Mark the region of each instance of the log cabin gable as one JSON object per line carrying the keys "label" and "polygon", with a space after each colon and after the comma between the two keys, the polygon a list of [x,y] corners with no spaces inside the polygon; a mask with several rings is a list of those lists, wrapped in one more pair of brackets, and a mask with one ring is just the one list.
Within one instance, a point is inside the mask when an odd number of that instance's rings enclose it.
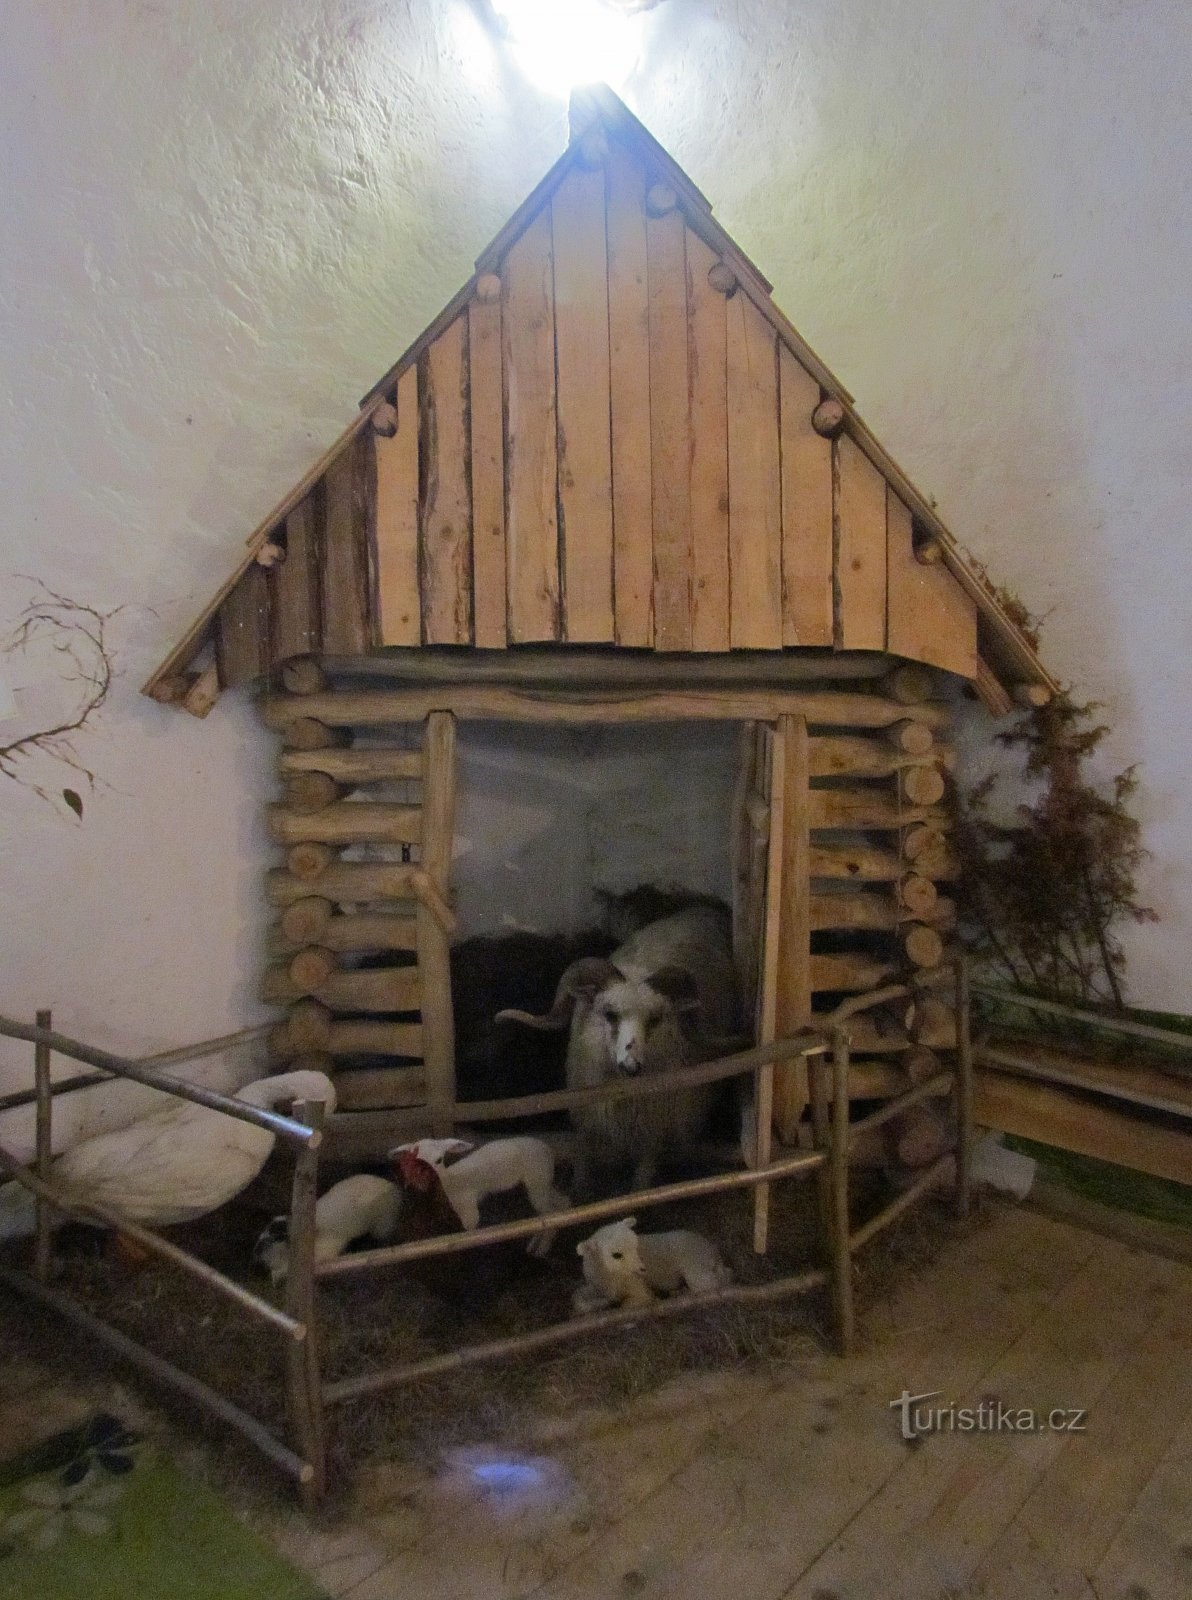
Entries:
{"label": "log cabin gable", "polygon": [[254,533],[235,572],[145,685],[147,694],[202,710],[222,687],[257,679],[296,654],[347,656],[419,646],[592,646],[714,655],[809,648],[886,652],[972,679],[992,707],[1020,686],[1056,687],[1029,643],[960,554],[946,528],[857,417],[849,395],[772,302],[769,284],[713,218],[707,200],[614,95],[597,89],[574,99],[570,148],[480,257],[473,277],[363,400],[360,415]]}

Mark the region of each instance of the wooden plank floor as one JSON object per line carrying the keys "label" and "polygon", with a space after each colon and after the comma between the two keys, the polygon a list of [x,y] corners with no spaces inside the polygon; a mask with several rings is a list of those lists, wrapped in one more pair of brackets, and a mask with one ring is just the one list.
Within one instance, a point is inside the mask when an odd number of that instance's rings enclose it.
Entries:
{"label": "wooden plank floor", "polygon": [[[359,1600],[635,1600],[1186,1600],[1192,1593],[1192,1267],[1030,1210],[998,1206],[990,1223],[951,1240],[929,1268],[904,1280],[863,1318],[860,1352],[845,1363],[794,1340],[789,1359],[761,1370],[688,1377],[629,1409],[597,1409],[544,1422],[530,1440],[475,1439],[416,1466],[390,1465],[364,1470],[351,1514],[308,1521],[278,1502],[263,1510],[258,1495],[244,1510],[333,1595]],[[905,1443],[889,1403],[905,1390],[965,1405],[1086,1409],[1083,1432],[948,1432]],[[7,1451],[73,1420],[101,1397],[12,1360],[0,1363],[0,1437]]]}
{"label": "wooden plank floor", "polygon": [[[281,1543],[336,1593],[369,1600],[416,1593],[423,1600],[607,1600],[607,1596],[667,1600],[1027,1600],[1054,1596],[1101,1600],[1187,1600],[1192,1582],[1192,1269],[1029,1211],[1004,1208],[989,1226],[950,1243],[932,1266],[868,1314],[860,1353],[849,1361],[804,1353],[777,1369],[680,1381],[629,1414],[600,1412],[569,1419],[516,1450],[488,1440],[366,1489],[359,1514],[333,1531],[277,1530]],[[940,1402],[1088,1410],[1084,1432],[950,1432],[905,1444],[889,1402],[904,1391],[942,1391]]]}

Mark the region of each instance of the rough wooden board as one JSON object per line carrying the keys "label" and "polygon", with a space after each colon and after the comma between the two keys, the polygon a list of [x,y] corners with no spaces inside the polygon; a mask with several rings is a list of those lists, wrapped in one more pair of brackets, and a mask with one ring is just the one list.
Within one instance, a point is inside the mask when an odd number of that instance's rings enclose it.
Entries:
{"label": "rough wooden board", "polygon": [[[1089,1578],[1095,1593],[1105,1598],[1123,1596],[1127,1600],[1141,1600],[1144,1594],[1154,1600],[1182,1600],[1187,1593],[1192,1537],[1187,1510],[1192,1503],[1192,1408],[1184,1412],[1172,1441],[1133,1507],[1122,1519],[1103,1559]],[[1186,1323],[1192,1320],[1186,1291],[1183,1296]],[[1179,1360],[1184,1371],[1189,1368],[1186,1353]],[[1157,1387],[1160,1397],[1165,1394],[1165,1381]]]}
{"label": "rough wooden board", "polygon": [[692,646],[692,552],[690,481],[690,395],[688,373],[685,230],[682,214],[677,209],[646,221],[649,301],[649,361],[653,535],[654,645],[658,650],[690,650]]}
{"label": "rough wooden board", "polygon": [[893,654],[920,661],[970,679],[976,676],[977,646],[977,607],[942,561],[928,566],[916,560],[913,551],[912,518],[909,507],[889,488],[887,507],[887,648]]}
{"label": "rough wooden board", "polygon": [[781,493],[777,350],[774,330],[746,296],[738,293],[726,304],[729,492],[729,532],[731,575],[730,633],[732,648],[779,649],[783,642]]}
{"label": "rough wooden board", "polygon": [[1005,1076],[988,1069],[979,1069],[975,1075],[974,1114],[977,1123],[1186,1184],[1192,1184],[1192,1142],[1185,1133],[1058,1088]]}
{"label": "rough wooden board", "polygon": [[473,300],[468,309],[471,416],[471,479],[472,505],[474,644],[481,649],[505,649],[507,642],[507,627],[504,440],[503,429],[501,303]]}
{"label": "rough wooden board", "polygon": [[615,612],[616,643],[624,647],[649,647],[653,641],[653,530],[651,449],[648,272],[645,215],[646,176],[643,167],[621,147],[613,143],[607,163],[607,248],[608,252],[613,520],[614,524]]}
{"label": "rough wooden board", "polygon": [[316,652],[320,646],[319,557],[317,545],[317,530],[312,499],[308,494],[288,515],[285,521],[285,559],[274,564],[268,571],[271,638],[270,650],[271,664],[277,664],[291,657]]}
{"label": "rough wooden board", "polygon": [[323,483],[322,580],[322,642],[326,650],[343,653],[363,653],[372,646],[366,515],[359,482],[363,468],[362,447],[366,442],[362,436],[331,464]]}
{"label": "rough wooden board", "polygon": [[[785,806],[783,824],[782,905],[778,983],[777,1022],[778,1036],[787,1036],[808,1025],[811,1009],[811,912],[810,841],[808,807],[809,783],[809,745],[806,722],[802,717],[782,718],[785,762]],[[784,1143],[793,1143],[808,1100],[808,1070],[806,1061],[779,1066],[775,1080],[775,1124]]]}
{"label": "rough wooden board", "polygon": [[560,631],[557,501],[557,448],[551,212],[544,210],[510,249],[503,266],[503,310],[502,327],[506,430],[506,526],[510,641],[516,643],[558,639]]}
{"label": "rough wooden board", "polygon": [[338,1109],[342,1111],[413,1107],[426,1104],[426,1076],[422,1066],[404,1065],[400,1066],[337,1071],[334,1075]]}
{"label": "rough wooden board", "polygon": [[375,546],[377,570],[377,624],[380,643],[385,646],[409,646],[421,643],[421,621],[418,546],[419,442],[418,370],[412,366],[398,380],[397,394],[398,432],[391,438],[376,437],[375,446],[377,482],[376,491]]}
{"label": "rough wooden board", "polygon": [[[449,1107],[455,1100],[455,1041],[448,939],[444,930],[427,906],[420,903],[417,911],[418,959],[422,985],[422,1017],[427,1088],[434,1132],[440,1136],[450,1131]],[[424,738],[422,841],[421,864],[444,899],[450,898],[450,870],[454,832],[456,784],[456,725],[453,715],[437,712],[428,716]]]}
{"label": "rough wooden board", "polygon": [[227,596],[217,615],[215,646],[221,687],[227,687],[254,680],[270,669],[270,621],[268,580],[264,569],[254,562]]}
{"label": "rough wooden board", "polygon": [[815,432],[810,419],[821,398],[820,386],[785,345],[779,345],[783,574],[783,644],[789,646],[824,646],[833,643],[833,572],[832,443]]}
{"label": "rough wooden board", "polygon": [[610,411],[609,294],[607,263],[604,168],[574,171],[555,192],[552,203],[558,426],[559,526],[563,587],[563,636],[571,643],[600,643],[613,641],[613,522]]}
{"label": "rough wooden board", "polygon": [[421,447],[420,567],[423,640],[428,644],[468,644],[472,635],[472,561],[467,321],[462,316],[451,323],[422,356],[418,368]]}
{"label": "rough wooden board", "polygon": [[728,651],[730,644],[729,607],[730,584],[726,321],[726,298],[708,282],[708,273],[718,259],[702,240],[688,230],[686,244],[691,442],[691,514],[693,555],[692,618],[692,649],[702,652]]}
{"label": "rough wooden board", "polygon": [[834,446],[834,501],[835,641],[841,649],[884,649],[886,644],[886,484],[884,478],[847,435],[840,436]]}

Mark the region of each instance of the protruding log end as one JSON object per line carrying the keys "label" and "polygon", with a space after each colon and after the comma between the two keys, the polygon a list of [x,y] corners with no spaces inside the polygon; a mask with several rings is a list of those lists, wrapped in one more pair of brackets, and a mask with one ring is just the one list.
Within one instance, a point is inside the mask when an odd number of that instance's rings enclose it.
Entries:
{"label": "protruding log end", "polygon": [[304,695],[321,692],[326,686],[326,678],[318,662],[311,656],[301,656],[288,659],[282,665],[280,673],[282,683],[285,689],[291,693]]}
{"label": "protruding log end", "polygon": [[291,1007],[287,1021],[285,1025],[291,1049],[297,1053],[310,1050],[325,1052],[331,1036],[332,1014],[329,1009],[317,1001],[307,998],[299,1001]]}
{"label": "protruding log end", "polygon": [[897,667],[882,680],[883,693],[900,704],[913,705],[930,700],[935,694],[935,683],[929,670],[919,665],[906,664]]}
{"label": "protruding log end", "polygon": [[938,901],[938,894],[935,884],[928,878],[913,873],[902,879],[898,887],[898,897],[900,906],[913,917],[927,917],[935,908]]}
{"label": "protruding log end", "polygon": [[337,969],[337,964],[331,952],[321,947],[312,945],[297,952],[289,962],[288,971],[294,985],[308,994],[320,989]]}
{"label": "protruding log end", "polygon": [[283,742],[286,748],[301,750],[312,750],[340,746],[348,742],[342,732],[312,718],[300,717],[288,723],[284,729]]}
{"label": "protruding log end", "polygon": [[676,192],[668,185],[660,181],[650,186],[646,196],[646,209],[649,216],[659,218],[675,210],[678,202]]}
{"label": "protruding log end", "polygon": [[821,401],[812,413],[812,425],[815,431],[824,438],[835,439],[841,432],[844,426],[846,414],[843,404],[832,396]]}
{"label": "protruding log end", "polygon": [[391,401],[383,401],[373,409],[371,421],[374,433],[385,438],[391,438],[395,436],[398,430],[398,414],[396,406]]}
{"label": "protruding log end", "polygon": [[944,951],[943,941],[938,933],[932,928],[922,925],[916,925],[907,929],[902,938],[903,949],[908,959],[916,966],[923,968],[935,968],[942,962]]}
{"label": "protruding log end", "polygon": [[1053,697],[1050,689],[1044,684],[1024,682],[1016,685],[1012,691],[1014,702],[1027,709],[1039,709],[1049,704]]}
{"label": "protruding log end", "polygon": [[940,830],[924,825],[917,825],[907,830],[901,842],[901,853],[906,860],[917,861],[923,858],[936,856],[944,851],[946,842]]}
{"label": "protruding log end", "polygon": [[943,1069],[940,1057],[931,1049],[924,1047],[916,1047],[901,1057],[901,1066],[913,1085],[917,1086],[929,1080],[940,1073]]}
{"label": "protruding log end", "polygon": [[487,273],[479,276],[476,281],[475,292],[477,300],[484,304],[492,304],[498,302],[501,297],[501,279],[497,274]]}
{"label": "protruding log end", "polygon": [[909,720],[897,723],[887,730],[887,738],[894,747],[905,755],[922,756],[932,751],[934,744],[934,734],[930,727],[923,723]]}
{"label": "protruding log end", "polygon": [[280,919],[280,927],[287,941],[293,944],[309,945],[318,943],[331,920],[333,909],[331,902],[319,896],[310,896],[294,902],[286,908]]}
{"label": "protruding log end", "polygon": [[913,548],[914,559],[921,565],[930,566],[940,563],[944,557],[944,550],[941,541],[935,538],[927,538],[922,540],[915,540]]}
{"label": "protruding log end", "polygon": [[328,774],[312,771],[287,775],[284,786],[285,802],[294,810],[305,813],[318,811],[340,798],[345,791]]}
{"label": "protruding log end", "polygon": [[708,282],[715,291],[729,298],[735,293],[738,286],[738,280],[736,274],[730,265],[723,261],[717,261],[709,270],[707,276]]}
{"label": "protruding log end", "polygon": [[176,704],[183,700],[195,680],[191,674],[175,674],[158,679],[149,691],[150,697],[162,704]]}
{"label": "protruding log end", "polygon": [[926,765],[905,768],[899,776],[900,791],[903,799],[907,804],[920,807],[934,806],[943,796],[945,789],[944,777],[935,766]]}
{"label": "protruding log end", "polygon": [[334,853],[329,846],[315,842],[304,842],[292,846],[287,853],[286,860],[287,867],[292,876],[305,882],[317,879],[330,865],[334,858]]}
{"label": "protruding log end", "polygon": [[221,692],[221,688],[217,666],[213,662],[201,672],[189,687],[182,700],[182,705],[187,712],[200,719],[205,718],[213,708]]}
{"label": "protruding log end", "polygon": [[276,541],[268,540],[256,550],[255,559],[257,565],[267,570],[284,561],[286,553],[284,546]]}

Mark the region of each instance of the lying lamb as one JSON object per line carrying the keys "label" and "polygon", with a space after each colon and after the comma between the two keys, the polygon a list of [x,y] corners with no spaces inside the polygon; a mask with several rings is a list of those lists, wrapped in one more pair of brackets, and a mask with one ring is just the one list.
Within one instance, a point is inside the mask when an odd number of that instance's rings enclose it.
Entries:
{"label": "lying lamb", "polygon": [[[315,1208],[315,1261],[320,1262],[338,1257],[357,1239],[368,1238],[378,1243],[389,1242],[396,1234],[401,1204],[401,1194],[398,1186],[387,1179],[359,1173],[336,1184],[317,1200]],[[269,1272],[275,1285],[285,1282],[289,1267],[288,1216],[282,1215],[272,1219],[257,1240],[252,1253],[253,1264]]]}
{"label": "lying lamb", "polygon": [[694,1293],[715,1289],[731,1283],[732,1275],[712,1241],[689,1229],[638,1236],[635,1217],[628,1217],[604,1226],[577,1246],[586,1281],[575,1293],[572,1306],[578,1314],[616,1305],[641,1305],[653,1300],[655,1291],[670,1295],[684,1287]]}
{"label": "lying lamb", "polygon": [[[478,1147],[457,1138],[425,1138],[389,1151],[390,1160],[408,1152],[437,1170],[444,1190],[464,1229],[470,1231],[480,1226],[480,1202],[493,1195],[522,1186],[535,1212],[540,1216],[567,1209],[570,1202],[554,1188],[554,1154],[545,1142],[525,1135],[494,1140]],[[556,1235],[551,1231],[534,1236],[526,1247],[529,1255],[547,1256]],[[449,1164],[451,1155],[462,1158]]]}

